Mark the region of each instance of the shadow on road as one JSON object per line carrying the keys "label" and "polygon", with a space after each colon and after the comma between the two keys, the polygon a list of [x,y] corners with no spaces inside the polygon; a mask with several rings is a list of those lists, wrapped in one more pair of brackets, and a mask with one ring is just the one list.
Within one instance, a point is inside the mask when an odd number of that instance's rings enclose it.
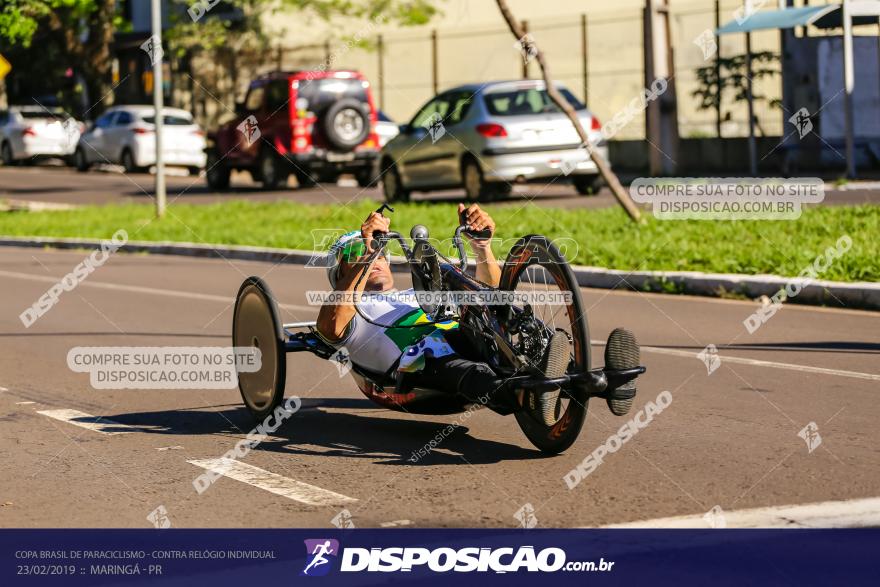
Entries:
{"label": "shadow on road", "polygon": [[[305,398],[300,410],[255,449],[290,455],[328,456],[372,460],[375,464],[398,465],[448,465],[487,464],[510,460],[540,458],[545,456],[533,449],[471,436],[467,427],[453,426],[448,422],[416,420],[403,413],[399,418],[375,417],[365,413],[326,412],[323,408],[367,410],[389,414],[365,398]],[[249,432],[256,426],[245,407],[215,406],[225,408],[219,411],[201,408],[197,410],[176,410],[108,415],[105,419],[137,428],[146,433],[178,435],[234,435],[229,441],[229,449],[233,449],[240,436]],[[440,439],[433,451],[428,444],[434,438]],[[510,426],[517,425],[511,417]]]}

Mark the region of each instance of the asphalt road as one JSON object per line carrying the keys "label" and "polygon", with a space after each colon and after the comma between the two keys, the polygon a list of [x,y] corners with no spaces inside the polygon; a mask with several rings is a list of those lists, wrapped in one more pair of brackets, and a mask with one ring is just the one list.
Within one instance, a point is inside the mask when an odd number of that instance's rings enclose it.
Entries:
{"label": "asphalt road", "polygon": [[[626,326],[638,335],[647,369],[631,416],[666,389],[672,394],[672,404],[571,491],[562,478],[628,420],[612,416],[602,401],[592,401],[586,425],[578,441],[563,455],[547,458],[532,448],[513,420],[482,409],[463,421],[457,416],[418,416],[389,412],[370,403],[331,364],[306,354],[288,355],[287,395],[301,396],[304,407],[241,461],[248,482],[224,477],[199,496],[191,483],[204,469],[189,462],[218,459],[254,427],[236,390],[136,391],[92,389],[86,374],[70,372],[65,357],[74,346],[172,346],[229,344],[232,298],[245,275],[264,275],[283,305],[284,322],[314,318],[316,309],[305,305],[304,291],[326,287],[323,271],[259,263],[116,254],[27,330],[17,316],[84,258],[86,253],[0,248],[0,377],[0,527],[150,527],[147,515],[162,505],[173,527],[328,527],[344,507],[356,526],[406,525],[416,527],[518,527],[517,510],[530,503],[538,526],[592,526],[711,511],[875,497],[880,486],[880,409],[878,405],[880,314],[797,306],[785,307],[752,336],[741,323],[757,306],[749,302],[584,289],[593,340],[603,341],[615,326]],[[333,505],[310,505],[292,497],[304,491],[331,492],[351,499]],[[454,421],[462,425],[415,465],[406,460]],[[709,343],[718,346],[722,363],[712,374],[696,355]],[[71,409],[102,419],[91,429],[74,424],[90,422],[83,414],[72,422],[43,415]],[[822,441],[811,451],[798,433],[812,421]],[[596,346],[592,363],[600,365],[602,346]]]}
{"label": "asphalt road", "polygon": [[[154,188],[154,177],[147,173],[126,174],[119,168],[107,166],[102,170],[80,173],[68,168],[49,165],[0,167],[0,197],[13,200],[69,204],[152,203]],[[324,204],[347,203],[360,199],[384,201],[381,188],[360,188],[352,178],[344,178],[337,184],[320,184],[314,188],[298,189],[295,179],[290,178],[286,190],[264,191],[245,171],[233,174],[231,190],[224,192],[214,192],[208,188],[203,178],[179,172],[168,177],[166,182],[169,202],[193,204],[222,202],[233,198],[261,201],[289,200],[307,204]],[[527,197],[542,205],[569,208],[583,207],[592,208],[616,205],[611,192],[604,188],[597,196],[579,196],[571,185],[560,181],[552,184],[528,184],[515,186],[509,201],[515,203]],[[461,201],[464,197],[464,190],[445,190],[426,194],[416,193],[412,199],[452,202]]]}
{"label": "asphalt road", "polygon": [[[79,173],[69,168],[45,164],[32,166],[0,167],[0,199],[69,204],[152,203],[154,177],[148,173],[125,174],[120,167],[106,166],[101,170]],[[193,204],[222,202],[234,198],[256,201],[276,201],[281,199],[310,204],[348,203],[360,199],[379,201],[384,199],[380,188],[359,188],[351,178],[344,179],[338,184],[321,184],[313,188],[299,189],[292,177],[285,190],[265,191],[244,172],[233,174],[232,190],[220,193],[211,191],[201,177],[187,175],[180,169],[166,179],[169,202]],[[560,208],[599,208],[617,205],[609,189],[604,187],[596,196],[579,196],[571,185],[562,180],[545,184],[515,185],[511,194],[505,201],[515,206],[524,199],[530,199],[540,206]],[[880,202],[880,182],[856,182],[843,189],[826,188],[824,203],[830,205],[848,205]],[[415,193],[413,197],[416,201],[460,202],[464,197],[463,190],[445,190],[431,193]]]}

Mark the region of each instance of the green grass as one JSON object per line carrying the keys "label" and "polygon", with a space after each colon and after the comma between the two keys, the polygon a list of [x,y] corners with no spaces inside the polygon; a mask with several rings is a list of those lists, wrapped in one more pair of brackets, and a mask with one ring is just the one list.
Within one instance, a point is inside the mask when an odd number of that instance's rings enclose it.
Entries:
{"label": "green grass", "polygon": [[[880,273],[880,206],[822,207],[807,209],[798,221],[659,221],[648,215],[644,226],[633,225],[619,208],[567,210],[514,205],[486,206],[498,224],[497,237],[511,240],[528,233],[541,233],[553,238],[571,237],[579,246],[566,249],[572,263],[626,270],[681,270],[751,274],[768,273],[794,277],[845,233],[853,239],[853,248],[821,275],[826,279],[842,281],[879,281]],[[128,230],[130,240],[162,240],[313,249],[312,229],[355,229],[377,203],[363,202],[346,207],[334,205],[316,206],[288,202],[262,203],[234,201],[213,205],[173,205],[166,219],[154,220],[152,207],[141,205],[86,207],[69,211],[0,213],[0,234],[12,236],[38,236],[107,238],[120,228]],[[455,207],[450,204],[411,203],[398,205],[392,217],[392,227],[406,234],[414,223],[426,224],[435,238],[449,238],[456,223]],[[505,254],[512,240],[496,251]]]}

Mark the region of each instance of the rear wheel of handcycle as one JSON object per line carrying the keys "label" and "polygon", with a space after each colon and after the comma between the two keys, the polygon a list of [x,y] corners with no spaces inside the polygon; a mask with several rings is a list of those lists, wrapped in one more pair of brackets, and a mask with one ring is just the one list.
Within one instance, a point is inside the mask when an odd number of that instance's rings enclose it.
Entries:
{"label": "rear wheel of handcycle", "polygon": [[[568,294],[568,303],[562,304],[547,300],[541,302],[536,298],[531,305],[534,316],[552,330],[565,332],[570,341],[570,360],[566,373],[586,371],[590,369],[590,342],[588,322],[577,282],[565,257],[548,238],[538,235],[528,235],[519,240],[511,250],[504,265],[500,285],[502,291]],[[549,427],[542,419],[537,408],[537,394],[529,392],[523,394],[524,409],[516,412],[515,416],[520,427],[529,440],[541,451],[554,454],[562,452],[572,445],[578,436],[586,416],[588,399],[585,393],[578,391],[561,393],[555,407],[556,421]],[[543,347],[536,343],[540,334],[525,332],[512,335],[514,344],[524,350],[539,353]],[[533,353],[533,359],[539,360]]]}
{"label": "rear wheel of handcycle", "polygon": [[286,354],[283,328],[275,301],[267,285],[259,277],[248,277],[242,284],[237,295],[234,309],[232,334],[234,347],[259,348],[261,355],[260,369],[255,372],[238,372],[239,389],[246,407],[257,420],[263,420],[281,404],[284,397],[286,373]]}

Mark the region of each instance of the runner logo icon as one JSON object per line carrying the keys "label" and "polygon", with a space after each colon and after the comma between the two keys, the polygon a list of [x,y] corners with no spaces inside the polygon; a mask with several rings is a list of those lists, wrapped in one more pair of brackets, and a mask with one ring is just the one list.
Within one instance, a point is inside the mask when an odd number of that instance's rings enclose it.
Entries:
{"label": "runner logo icon", "polygon": [[307,563],[301,574],[305,576],[322,576],[327,574],[331,568],[331,559],[328,557],[337,557],[339,552],[339,541],[332,539],[305,539],[305,543],[307,554]]}

